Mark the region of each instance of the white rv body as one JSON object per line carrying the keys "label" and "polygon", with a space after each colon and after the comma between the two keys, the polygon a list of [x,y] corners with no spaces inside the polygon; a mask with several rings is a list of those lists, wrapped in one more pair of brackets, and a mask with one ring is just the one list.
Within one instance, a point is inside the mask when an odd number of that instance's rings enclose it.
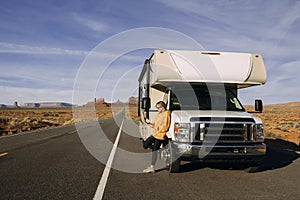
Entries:
{"label": "white rv body", "polygon": [[[150,58],[146,60],[139,79],[139,100],[140,132],[142,138],[147,138],[151,133],[151,129],[145,122],[145,118],[153,122],[156,115],[155,103],[159,101],[164,101],[171,112],[171,124],[168,135],[172,142],[173,147],[175,153],[181,153],[176,159],[180,160],[185,157],[197,157],[208,141],[210,148],[214,142],[213,148],[216,152],[208,152],[208,157],[215,158],[214,155],[225,158],[238,156],[253,159],[253,163],[258,163],[265,154],[266,150],[266,146],[263,142],[263,127],[261,119],[245,111],[238,99],[238,89],[265,84],[267,77],[264,63],[261,55],[248,53],[212,52],[173,50],[155,50]],[[182,125],[184,126],[182,137],[178,133],[182,130],[177,128]],[[210,140],[209,137],[213,138],[217,135],[217,139]],[[187,147],[183,150],[179,148],[183,146]],[[213,127],[217,124],[219,128]],[[215,134],[218,129],[219,134]],[[263,107],[260,103],[259,107]]]}

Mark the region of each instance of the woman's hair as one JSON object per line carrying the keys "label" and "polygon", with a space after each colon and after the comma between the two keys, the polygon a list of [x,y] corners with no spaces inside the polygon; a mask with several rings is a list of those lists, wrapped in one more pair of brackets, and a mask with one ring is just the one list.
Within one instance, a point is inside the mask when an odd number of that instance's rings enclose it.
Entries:
{"label": "woman's hair", "polygon": [[162,101],[159,101],[155,104],[157,105],[155,106],[160,105],[165,109],[167,109],[167,105]]}

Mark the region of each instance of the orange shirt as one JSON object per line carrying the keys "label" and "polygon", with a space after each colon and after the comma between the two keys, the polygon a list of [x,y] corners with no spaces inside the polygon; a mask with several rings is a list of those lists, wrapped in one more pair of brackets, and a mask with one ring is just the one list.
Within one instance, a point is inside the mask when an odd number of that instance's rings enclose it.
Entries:
{"label": "orange shirt", "polygon": [[161,113],[158,113],[156,117],[154,122],[152,135],[157,139],[162,140],[164,140],[167,132],[168,132],[170,125],[170,119],[171,119],[170,115],[170,111],[167,110]]}

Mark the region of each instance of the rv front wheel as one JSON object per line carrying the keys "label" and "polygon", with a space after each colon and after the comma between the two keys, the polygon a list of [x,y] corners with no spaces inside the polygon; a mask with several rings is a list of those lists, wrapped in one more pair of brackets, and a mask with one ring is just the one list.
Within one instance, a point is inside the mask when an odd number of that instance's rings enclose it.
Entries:
{"label": "rv front wheel", "polygon": [[170,159],[168,169],[170,174],[171,173],[178,173],[180,170],[180,161],[178,157],[176,156],[175,152],[174,147],[171,141],[170,140],[169,145]]}

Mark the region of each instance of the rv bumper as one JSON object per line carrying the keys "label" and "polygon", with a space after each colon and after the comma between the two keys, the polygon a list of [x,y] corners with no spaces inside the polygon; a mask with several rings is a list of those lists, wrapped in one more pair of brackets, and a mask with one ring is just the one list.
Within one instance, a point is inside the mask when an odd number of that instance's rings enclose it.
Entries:
{"label": "rv bumper", "polygon": [[216,145],[208,144],[204,144],[198,145],[200,144],[181,143],[173,142],[173,148],[177,156],[181,160],[201,160],[205,161],[209,160],[216,161],[238,161],[255,163],[259,163],[264,157],[266,153],[266,143],[242,144],[236,144],[232,145],[226,144],[214,144]]}

